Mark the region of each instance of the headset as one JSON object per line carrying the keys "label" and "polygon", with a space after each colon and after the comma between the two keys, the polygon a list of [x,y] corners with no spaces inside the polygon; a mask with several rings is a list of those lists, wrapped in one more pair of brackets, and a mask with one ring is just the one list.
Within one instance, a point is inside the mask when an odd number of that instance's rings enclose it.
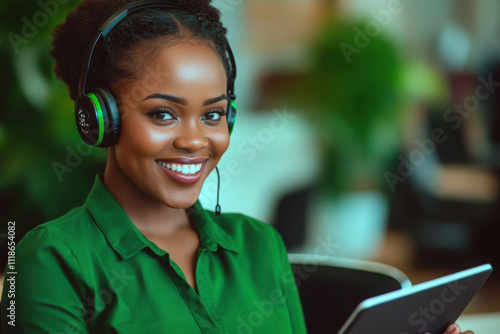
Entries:
{"label": "headset", "polygon": [[[122,20],[130,14],[142,9],[155,7],[169,9],[179,9],[193,13],[193,12],[179,5],[175,5],[160,1],[139,1],[127,5],[123,7],[108,19],[98,30],[91,40],[87,48],[83,63],[83,69],[80,76],[78,85],[79,95],[76,100],[74,109],[78,132],[85,143],[99,147],[108,147],[117,143],[120,133],[120,129],[121,121],[117,103],[111,92],[105,88],[95,87],[87,93],[86,86],[93,53],[99,40],[104,37]],[[233,53],[230,47],[229,43],[226,38],[226,48],[231,68],[229,72],[227,86],[227,94],[229,102],[226,111],[226,118],[230,135],[234,127],[237,108],[235,102],[236,96],[234,90],[234,85],[236,77],[236,65]]]}

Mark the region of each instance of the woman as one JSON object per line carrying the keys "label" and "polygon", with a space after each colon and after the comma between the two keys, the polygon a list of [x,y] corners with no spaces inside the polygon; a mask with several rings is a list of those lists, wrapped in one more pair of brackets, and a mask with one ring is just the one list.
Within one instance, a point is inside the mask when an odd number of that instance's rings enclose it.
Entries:
{"label": "woman", "polygon": [[[229,135],[227,120],[234,71],[229,60],[225,32],[218,13],[207,1],[177,1],[178,8],[148,7],[126,14],[104,30],[102,38],[90,55],[85,51],[95,32],[110,17],[131,1],[84,0],[55,31],[52,54],[56,61],[56,73],[68,86],[71,97],[77,101],[75,110],[79,130],[86,142],[108,147],[105,173],[98,176],[84,205],[53,221],[41,225],[29,232],[17,246],[16,299],[8,298],[6,284],[2,298],[3,332],[46,333],[306,333],[298,294],[282,240],[272,227],[246,216],[235,214],[216,215],[203,209],[198,200],[202,185],[228,147]],[[89,103],[108,117],[106,131],[91,132],[94,120],[89,115]],[[112,121],[114,112],[119,112],[119,120]],[[81,63],[89,72],[82,75]],[[11,312],[13,299],[15,307],[14,318]]]}
{"label": "woman", "polygon": [[[216,166],[229,144],[229,131],[226,117],[234,76],[220,15],[207,1],[177,1],[178,7],[147,6],[131,12],[101,37],[90,55],[85,51],[104,22],[131,1],[85,0],[55,29],[52,54],[56,61],[56,73],[68,86],[71,97],[77,101],[75,110],[79,130],[86,142],[107,146],[107,162],[104,174],[96,177],[95,183],[84,205],[53,221],[41,225],[28,233],[17,246],[16,298],[2,297],[3,315],[9,315],[11,299],[15,301],[15,319],[3,317],[4,332],[42,333],[305,333],[305,327],[300,302],[283,243],[273,227],[242,215],[232,214],[216,215],[203,209],[197,200],[204,181]],[[119,107],[119,122],[94,136],[89,102],[110,110],[102,115],[113,119],[113,98]]]}

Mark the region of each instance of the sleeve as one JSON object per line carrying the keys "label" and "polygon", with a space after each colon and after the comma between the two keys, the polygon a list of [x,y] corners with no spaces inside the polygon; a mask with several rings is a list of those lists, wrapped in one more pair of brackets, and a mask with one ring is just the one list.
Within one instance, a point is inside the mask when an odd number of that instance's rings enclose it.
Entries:
{"label": "sleeve", "polygon": [[1,301],[2,309],[2,333],[89,333],[85,314],[84,299],[82,291],[85,286],[82,271],[74,254],[66,243],[46,229],[36,229],[27,233],[16,246],[14,261],[7,264]]}
{"label": "sleeve", "polygon": [[289,314],[292,330],[294,334],[298,334],[307,333],[306,325],[299,294],[294,275],[290,264],[285,246],[282,238],[274,228],[275,233],[279,247],[279,260],[283,272],[281,282],[284,296],[287,307],[289,311]]}

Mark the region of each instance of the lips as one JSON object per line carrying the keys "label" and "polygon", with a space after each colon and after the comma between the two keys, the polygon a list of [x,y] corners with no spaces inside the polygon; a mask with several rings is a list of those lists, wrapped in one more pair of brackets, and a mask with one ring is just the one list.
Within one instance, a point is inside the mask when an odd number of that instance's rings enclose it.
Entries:
{"label": "lips", "polygon": [[157,165],[159,166],[163,173],[167,175],[171,179],[175,182],[188,185],[196,183],[200,180],[203,173],[204,168],[206,164],[207,158],[198,158],[194,159],[182,158],[176,158],[174,159],[168,159],[156,160]]}

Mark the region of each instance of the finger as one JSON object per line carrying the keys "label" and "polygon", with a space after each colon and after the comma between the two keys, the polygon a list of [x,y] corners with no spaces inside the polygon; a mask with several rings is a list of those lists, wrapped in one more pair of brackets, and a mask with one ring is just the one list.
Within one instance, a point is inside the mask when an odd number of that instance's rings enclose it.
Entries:
{"label": "finger", "polygon": [[460,327],[456,324],[452,324],[447,327],[445,334],[460,334],[461,332],[461,331]]}
{"label": "finger", "polygon": [[467,331],[462,333],[460,327],[456,324],[450,324],[446,330],[445,334],[475,334],[475,333],[471,331]]}

